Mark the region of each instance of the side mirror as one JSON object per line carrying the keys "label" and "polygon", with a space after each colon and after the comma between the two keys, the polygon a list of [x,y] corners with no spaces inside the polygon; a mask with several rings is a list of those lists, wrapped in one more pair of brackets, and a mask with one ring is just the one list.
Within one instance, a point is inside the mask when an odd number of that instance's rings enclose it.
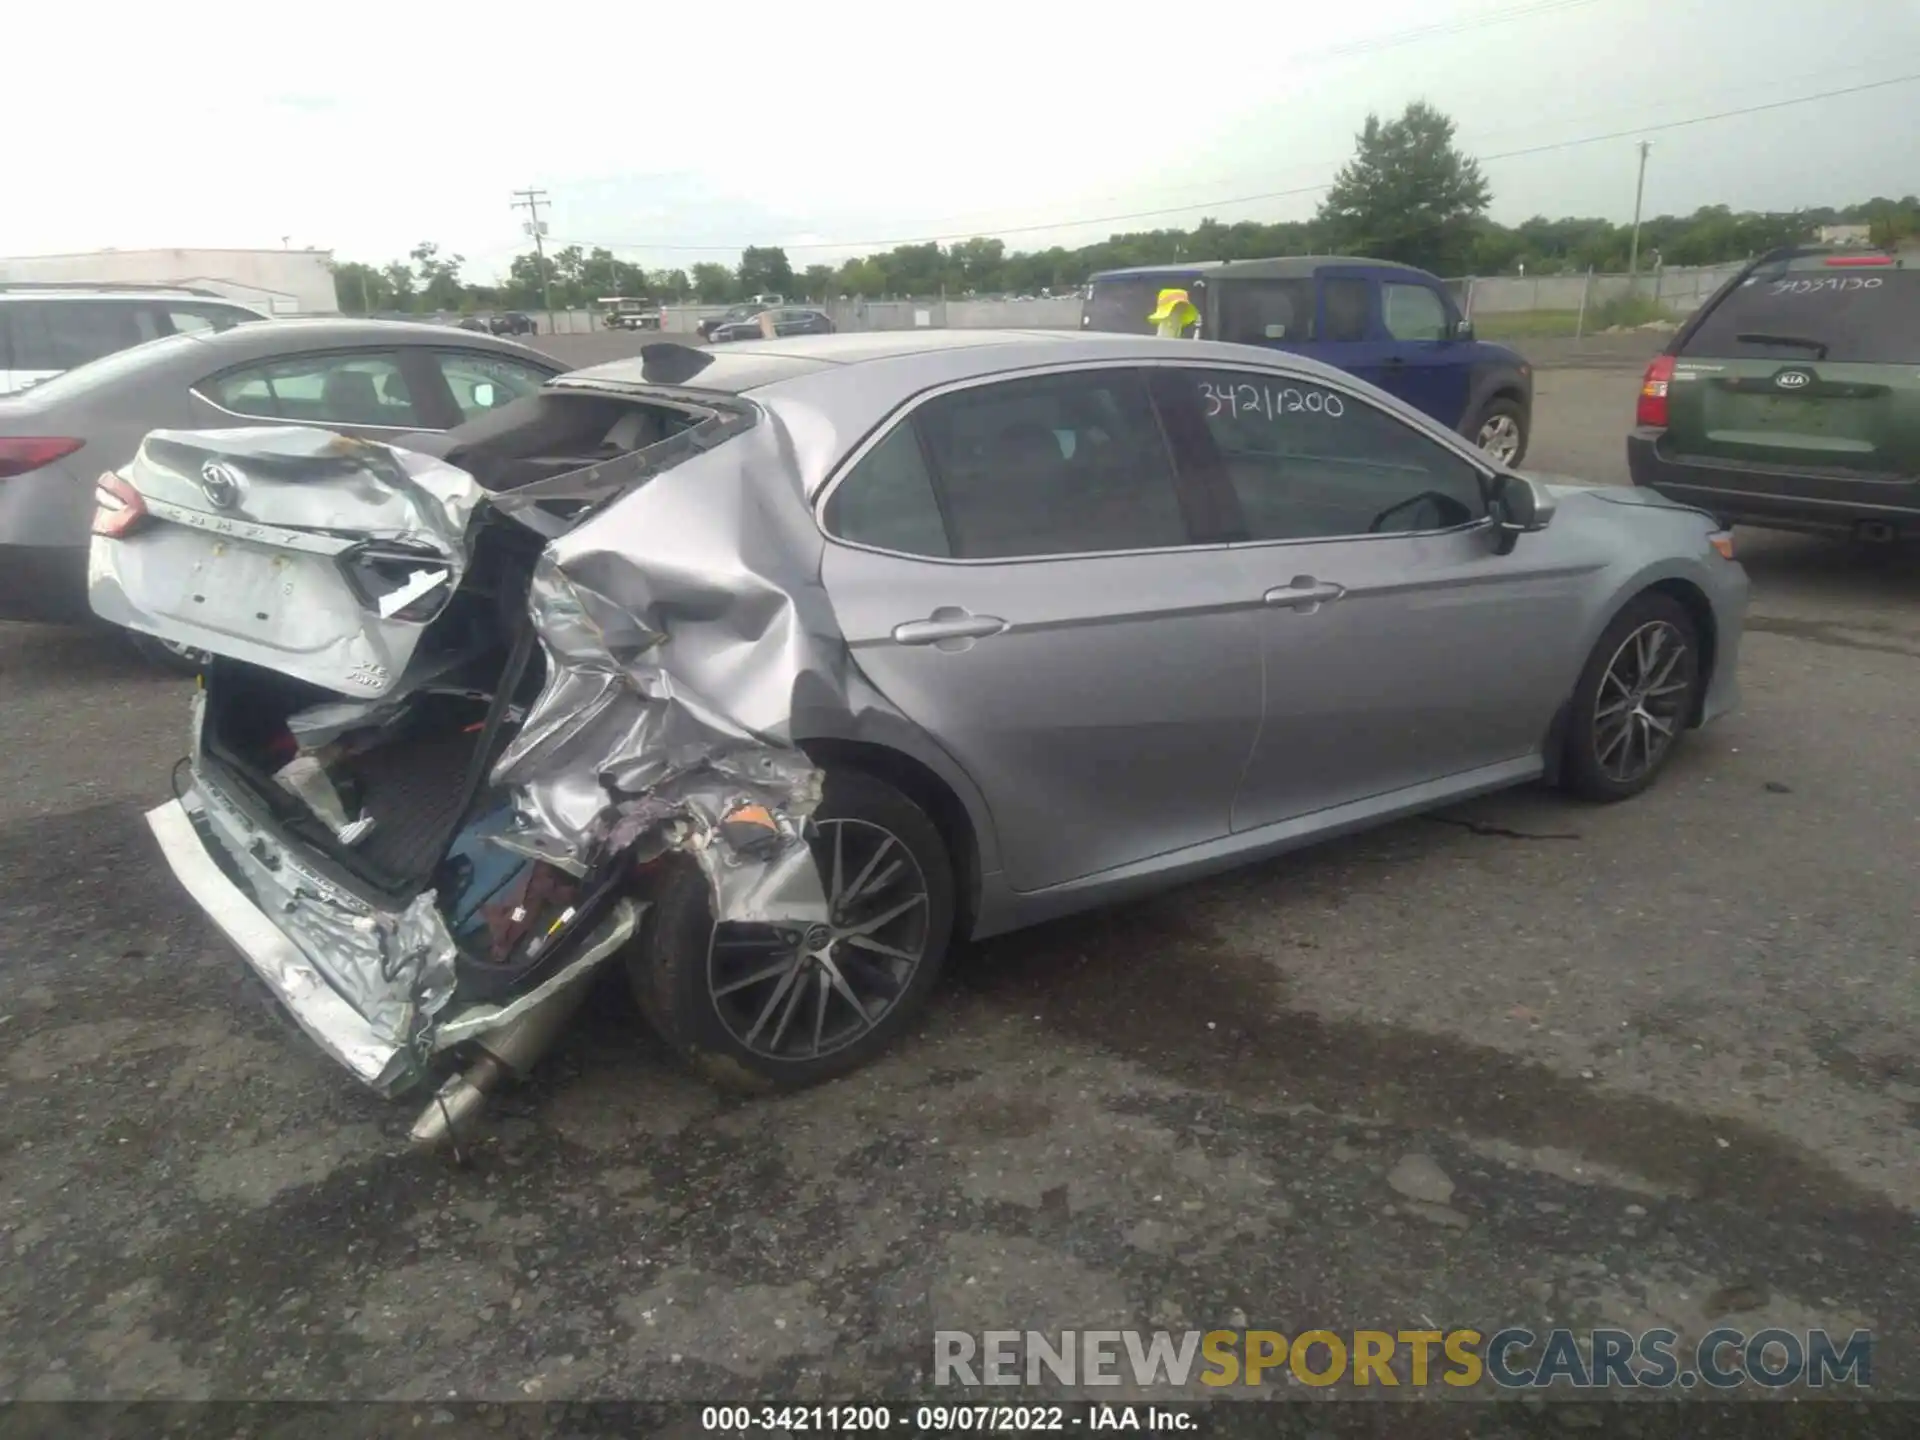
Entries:
{"label": "side mirror", "polygon": [[1461,341],[1472,341],[1475,337],[1474,328],[1470,319],[1462,319],[1454,323],[1451,333],[1451,338]]}
{"label": "side mirror", "polygon": [[1504,555],[1512,551],[1520,535],[1544,530],[1553,518],[1555,502],[1540,485],[1521,475],[1509,473],[1500,477],[1492,508],[1496,519],[1497,553]]}

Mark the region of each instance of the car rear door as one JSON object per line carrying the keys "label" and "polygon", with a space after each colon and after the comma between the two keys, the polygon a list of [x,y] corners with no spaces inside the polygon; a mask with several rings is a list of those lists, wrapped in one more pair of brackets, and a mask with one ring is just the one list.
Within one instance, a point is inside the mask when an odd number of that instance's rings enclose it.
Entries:
{"label": "car rear door", "polygon": [[1216,488],[1244,541],[1233,548],[1244,600],[1259,606],[1265,701],[1260,738],[1234,802],[1233,828],[1244,832],[1481,769],[1519,779],[1537,755],[1578,665],[1567,638],[1580,630],[1580,566],[1539,545],[1495,553],[1483,470],[1454,448],[1353,392],[1277,372],[1195,364],[1177,367],[1206,441],[1194,463],[1198,483]]}
{"label": "car rear door", "polygon": [[1384,379],[1374,382],[1448,428],[1458,430],[1463,423],[1471,389],[1470,351],[1454,335],[1458,316],[1440,287],[1412,276],[1397,275],[1380,279],[1381,324],[1390,344],[1383,367]]}
{"label": "car rear door", "polygon": [[1313,357],[1386,389],[1395,346],[1381,323],[1376,270],[1364,267],[1330,266],[1317,271],[1318,315],[1314,342],[1309,352]]}
{"label": "car rear door", "polygon": [[937,392],[870,442],[826,491],[821,514],[829,538],[822,575],[856,665],[890,702],[943,746],[978,786],[992,814],[1007,882],[1015,891],[1031,892],[1227,835],[1234,791],[1255,740],[1261,708],[1257,618],[1237,583],[1237,571],[1178,482],[1142,371],[1127,366],[1039,372]]}
{"label": "car rear door", "polygon": [[1737,488],[1750,492],[1806,488],[1793,477],[1820,477],[1829,483],[1824,498],[1847,503],[1912,505],[1920,500],[1920,273],[1871,256],[1816,256],[1755,272],[1720,298],[1698,324],[1682,334],[1668,388],[1667,427],[1658,444],[1662,458],[1695,461],[1686,483],[1711,486],[1716,468]]}

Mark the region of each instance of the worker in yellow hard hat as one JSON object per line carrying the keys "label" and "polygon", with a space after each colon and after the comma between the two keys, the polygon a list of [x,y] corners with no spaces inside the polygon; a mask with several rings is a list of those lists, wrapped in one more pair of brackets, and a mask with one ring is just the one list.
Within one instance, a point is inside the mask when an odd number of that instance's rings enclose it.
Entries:
{"label": "worker in yellow hard hat", "polygon": [[1199,312],[1190,299],[1186,290],[1181,288],[1168,288],[1159,291],[1156,309],[1149,318],[1149,322],[1155,325],[1157,335],[1167,338],[1188,338],[1189,331],[1198,325],[1200,318]]}

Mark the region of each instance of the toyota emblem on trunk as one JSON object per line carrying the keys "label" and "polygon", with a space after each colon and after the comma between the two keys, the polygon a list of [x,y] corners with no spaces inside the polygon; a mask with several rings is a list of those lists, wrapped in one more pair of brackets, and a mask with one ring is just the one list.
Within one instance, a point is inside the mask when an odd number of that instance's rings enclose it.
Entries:
{"label": "toyota emblem on trunk", "polygon": [[239,492],[239,479],[230,468],[217,461],[207,461],[199,471],[199,484],[208,501],[218,509],[230,509],[237,503]]}
{"label": "toyota emblem on trunk", "polygon": [[1813,376],[1804,371],[1790,370],[1779,373],[1775,378],[1776,386],[1783,389],[1795,389],[1802,388],[1810,384]]}

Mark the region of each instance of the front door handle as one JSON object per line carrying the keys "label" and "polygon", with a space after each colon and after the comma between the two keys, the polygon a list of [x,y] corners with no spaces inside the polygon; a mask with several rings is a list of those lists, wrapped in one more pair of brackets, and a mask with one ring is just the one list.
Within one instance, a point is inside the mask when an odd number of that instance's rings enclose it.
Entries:
{"label": "front door handle", "polygon": [[896,625],[891,632],[894,642],[905,645],[935,645],[950,649],[966,649],[975,640],[996,636],[1009,628],[1008,622],[996,616],[974,614],[961,607],[937,607],[927,618]]}
{"label": "front door handle", "polygon": [[1326,602],[1339,599],[1345,592],[1344,587],[1330,582],[1319,582],[1310,576],[1296,576],[1289,584],[1269,589],[1263,596],[1263,603],[1268,607],[1292,609],[1304,613],[1310,613]]}

